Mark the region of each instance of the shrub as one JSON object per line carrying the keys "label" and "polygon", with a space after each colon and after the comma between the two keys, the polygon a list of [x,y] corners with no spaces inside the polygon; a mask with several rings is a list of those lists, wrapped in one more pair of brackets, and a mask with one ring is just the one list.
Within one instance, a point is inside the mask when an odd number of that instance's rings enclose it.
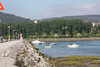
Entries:
{"label": "shrub", "polygon": [[58,34],[54,34],[54,37],[57,38],[60,36]]}
{"label": "shrub", "polygon": [[82,36],[79,32],[77,35],[78,38],[82,37]]}

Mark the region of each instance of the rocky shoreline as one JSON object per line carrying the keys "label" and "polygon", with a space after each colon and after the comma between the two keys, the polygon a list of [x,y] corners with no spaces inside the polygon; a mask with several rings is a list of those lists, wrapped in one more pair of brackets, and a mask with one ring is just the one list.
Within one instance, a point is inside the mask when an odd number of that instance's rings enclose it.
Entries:
{"label": "rocky shoreline", "polygon": [[38,52],[33,46],[28,43],[25,43],[25,45],[22,45],[20,49],[18,50],[17,57],[17,61],[23,61],[24,64],[22,64],[23,66],[22,67],[26,66],[27,67],[50,67],[48,63],[46,62],[42,56],[39,56]]}
{"label": "rocky shoreline", "polygon": [[1,64],[0,62],[0,67],[50,67],[50,65],[45,61],[43,57],[39,55],[38,51],[29,43],[25,41],[19,41],[17,42],[12,45],[11,45],[8,47],[7,48],[8,49],[4,49],[3,48],[5,48],[6,45],[7,46],[8,44],[12,44],[10,43],[5,44],[5,46],[1,46],[3,47],[1,48],[3,49],[0,54],[0,60]]}

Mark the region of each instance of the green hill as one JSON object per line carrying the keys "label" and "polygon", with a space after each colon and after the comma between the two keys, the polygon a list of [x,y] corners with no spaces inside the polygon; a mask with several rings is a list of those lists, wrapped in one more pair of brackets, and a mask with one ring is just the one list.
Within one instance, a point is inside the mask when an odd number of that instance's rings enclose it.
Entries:
{"label": "green hill", "polygon": [[10,14],[0,12],[0,22],[16,22],[14,23],[18,22],[22,22],[25,21],[32,22],[32,20],[24,18]]}
{"label": "green hill", "polygon": [[100,15],[82,15],[78,16],[69,16],[59,17],[49,18],[43,19],[40,21],[45,21],[49,20],[60,19],[70,20],[75,19],[80,19],[84,21],[95,22],[100,22]]}

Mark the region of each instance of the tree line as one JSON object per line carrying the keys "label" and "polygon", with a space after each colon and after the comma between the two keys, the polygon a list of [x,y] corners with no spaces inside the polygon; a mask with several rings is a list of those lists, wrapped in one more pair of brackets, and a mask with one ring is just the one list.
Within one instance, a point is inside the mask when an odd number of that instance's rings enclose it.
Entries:
{"label": "tree line", "polygon": [[10,26],[10,30],[11,38],[15,37],[15,36],[19,37],[19,33],[20,34],[22,33],[24,38],[74,38],[72,37],[76,38],[79,37],[77,38],[84,37],[100,37],[100,25],[96,26],[93,27],[91,22],[86,22],[78,19],[74,20],[70,20],[56,19],[57,20],[45,21],[39,21],[36,25],[33,21],[32,23],[28,22],[11,23],[5,23],[1,22],[0,24],[0,28],[1,36],[5,37],[3,38],[8,38],[9,33],[9,29],[8,26]]}

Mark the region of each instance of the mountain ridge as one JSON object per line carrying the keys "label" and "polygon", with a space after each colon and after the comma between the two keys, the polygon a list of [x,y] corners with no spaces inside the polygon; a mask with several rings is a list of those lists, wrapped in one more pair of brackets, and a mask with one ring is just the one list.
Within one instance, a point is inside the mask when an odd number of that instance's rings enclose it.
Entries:
{"label": "mountain ridge", "polygon": [[[51,20],[60,19],[69,20],[78,19],[88,22],[93,22],[100,23],[100,15],[78,15],[76,16],[67,16],[57,17],[47,18],[39,20],[37,21],[47,21]],[[32,20],[18,16],[11,14],[0,12],[0,22],[14,22],[14,23],[26,21],[29,22],[33,22],[33,20]]]}
{"label": "mountain ridge", "polygon": [[33,22],[33,20],[32,20],[18,16],[11,14],[0,12],[0,22],[14,22],[14,23],[26,21],[29,22]]}
{"label": "mountain ridge", "polygon": [[41,21],[47,21],[51,20],[60,19],[69,20],[78,19],[88,22],[93,22],[100,23],[100,15],[79,15],[75,16],[67,16],[59,17],[55,17],[51,18],[41,19]]}

